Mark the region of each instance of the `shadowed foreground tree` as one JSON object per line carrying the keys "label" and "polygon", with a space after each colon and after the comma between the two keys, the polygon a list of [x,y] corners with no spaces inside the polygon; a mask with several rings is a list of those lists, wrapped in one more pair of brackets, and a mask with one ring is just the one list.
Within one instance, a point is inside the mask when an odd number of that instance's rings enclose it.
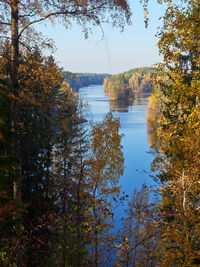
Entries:
{"label": "shadowed foreground tree", "polygon": [[[28,209],[27,218],[34,216],[33,225],[27,223],[26,227],[30,226],[28,234],[33,233],[26,238],[18,239],[12,236],[11,241],[11,247],[2,240],[3,247],[1,256],[2,264],[7,265],[19,265],[19,261],[25,265],[32,266],[39,265],[40,258],[38,252],[42,246],[47,256],[49,241],[48,235],[51,230],[47,226],[51,216],[42,213],[47,208],[53,215],[54,209],[48,203],[55,204],[54,195],[51,190],[53,186],[50,174],[51,167],[52,143],[53,138],[52,133],[52,114],[56,111],[52,107],[55,105],[60,108],[55,91],[60,85],[59,83],[62,79],[49,60],[47,68],[36,58],[27,61],[28,55],[24,56],[27,48],[30,52],[32,47],[36,42],[40,45],[50,46],[49,41],[40,39],[40,34],[36,33],[32,26],[36,23],[49,20],[52,22],[56,19],[64,24],[68,28],[73,21],[81,25],[86,38],[90,30],[89,25],[99,25],[102,23],[112,23],[113,26],[123,29],[126,24],[130,22],[130,10],[126,0],[115,1],[111,0],[98,1],[98,0],[79,1],[49,0],[46,1],[0,0],[0,10],[1,56],[2,62],[7,59],[7,64],[4,70],[2,84],[7,86],[1,86],[3,96],[1,103],[8,97],[8,121],[7,117],[2,124],[7,120],[7,130],[4,126],[3,132],[9,132],[9,138],[4,139],[3,154],[1,158],[3,182],[13,183],[13,189],[9,188],[9,192],[16,201],[8,214],[11,221],[18,218],[15,208],[17,202],[30,203],[30,208]],[[9,258],[10,264],[6,259],[14,247],[17,243],[17,248],[14,252],[14,256]],[[16,225],[13,227],[20,236],[23,225],[22,223],[18,232]],[[7,196],[2,193],[2,203],[4,206]],[[69,125],[63,123],[62,127],[68,128]],[[26,249],[19,251],[22,244]],[[7,44],[8,50],[5,54],[4,49]],[[38,220],[41,216],[41,223],[39,227]],[[2,209],[2,215],[5,216],[4,209]],[[33,133],[34,129],[36,133],[34,137]],[[9,194],[9,202],[12,198]],[[38,210],[33,208],[38,206]],[[32,251],[30,256],[26,257]],[[28,153],[29,157],[25,157]],[[38,214],[34,214],[37,210]],[[33,251],[30,249],[34,247]]]}
{"label": "shadowed foreground tree", "polygon": [[[121,0],[117,1],[111,0],[105,0],[101,1],[97,0],[77,1],[72,0],[68,1],[61,0],[53,1],[49,0],[45,1],[32,1],[34,0],[25,1],[13,0],[9,1],[0,0],[0,31],[2,34],[2,38],[10,40],[10,53],[9,57],[10,61],[10,79],[9,94],[13,96],[11,103],[11,119],[12,129],[18,136],[20,131],[19,126],[20,119],[19,108],[19,103],[16,101],[22,88],[19,79],[19,66],[21,55],[21,51],[20,47],[31,45],[31,37],[33,34],[32,26],[36,23],[48,20],[54,21],[56,19],[63,23],[65,27],[69,27],[73,21],[81,25],[86,37],[90,31],[88,24],[95,25],[99,25],[104,22],[111,23],[115,27],[123,29],[126,24],[130,22],[130,10],[126,0]],[[21,183],[22,177],[21,168],[20,163],[14,174],[13,194],[15,199],[21,200]],[[22,148],[18,137],[13,144],[13,152],[20,160]],[[3,41],[1,45],[3,46]]]}
{"label": "shadowed foreground tree", "polygon": [[59,232],[60,236],[58,242],[59,245],[57,253],[61,261],[61,266],[88,266],[92,264],[94,266],[101,266],[102,256],[102,247],[104,247],[104,238],[112,226],[112,221],[113,215],[112,211],[113,205],[112,201],[114,195],[117,199],[120,189],[117,185],[120,176],[123,172],[123,158],[122,147],[120,143],[122,137],[119,133],[119,120],[113,118],[112,114],[108,114],[102,122],[96,124],[91,128],[91,134],[85,124],[80,124],[76,126],[77,130],[72,138],[67,139],[64,147],[59,143],[61,149],[55,162],[55,167],[53,175],[57,180],[59,184],[57,188],[60,201],[60,217],[61,227]]}
{"label": "shadowed foreground tree", "polygon": [[128,209],[126,212],[126,216],[123,221],[122,226],[119,232],[118,239],[119,244],[115,245],[117,254],[117,260],[114,266],[122,266],[126,267],[133,266],[155,266],[155,258],[153,255],[154,250],[156,246],[156,238],[157,234],[156,219],[157,214],[156,205],[150,197],[150,191],[144,183],[140,191],[134,190],[132,197],[128,205]]}
{"label": "shadowed foreground tree", "polygon": [[12,171],[19,163],[16,158],[12,158],[12,142],[9,142],[11,137],[16,138],[11,128],[10,117],[11,100],[8,95],[9,78],[6,74],[7,67],[3,66],[1,73],[0,102],[3,111],[0,123],[1,129],[1,151],[0,188],[1,192],[0,213],[1,240],[0,257],[1,266],[47,266],[56,266],[86,266],[97,261],[97,266],[101,254],[100,246],[102,246],[104,233],[112,226],[112,197],[119,193],[118,180],[123,171],[123,160],[119,120],[113,118],[111,114],[107,115],[103,122],[94,125],[89,137],[89,130],[82,116],[78,97],[74,95],[69,87],[63,80],[60,70],[55,63],[52,57],[43,57],[37,47],[22,55],[18,71],[20,83],[23,89],[15,100],[19,102],[20,128],[20,142],[23,147],[21,151],[21,171],[23,175],[21,186],[21,198],[23,206],[20,201],[13,200]]}
{"label": "shadowed foreground tree", "polygon": [[5,231],[1,230],[1,243],[0,258],[2,266],[33,266],[40,265],[49,258],[50,248],[50,239],[57,227],[54,218],[57,213],[57,207],[56,202],[59,197],[56,193],[55,186],[55,178],[51,176],[52,168],[52,155],[55,150],[55,145],[60,137],[65,128],[71,128],[73,123],[77,120],[77,105],[78,99],[74,96],[69,87],[66,83],[62,83],[63,79],[61,72],[55,63],[52,57],[43,57],[37,48],[31,52],[29,51],[20,58],[24,63],[19,65],[19,72],[20,82],[23,87],[23,91],[21,91],[17,100],[20,104],[19,108],[20,120],[20,136],[20,142],[23,146],[21,153],[21,171],[23,175],[21,186],[21,197],[23,205],[12,198],[13,192],[12,184],[13,180],[12,171],[19,163],[16,157],[12,157],[12,144],[8,139],[16,137],[11,130],[10,123],[11,118],[10,113],[11,102],[7,93],[9,80],[5,75],[6,65],[1,73],[2,77],[0,92],[1,105],[5,106],[4,112],[1,116],[1,144],[0,148],[1,156],[1,178],[0,183],[1,197],[1,229],[9,229]]}

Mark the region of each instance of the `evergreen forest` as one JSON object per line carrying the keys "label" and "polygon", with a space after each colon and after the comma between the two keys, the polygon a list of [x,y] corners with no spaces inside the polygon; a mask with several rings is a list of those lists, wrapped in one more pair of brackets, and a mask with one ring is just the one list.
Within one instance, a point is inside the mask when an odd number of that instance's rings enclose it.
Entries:
{"label": "evergreen forest", "polygon": [[72,89],[76,91],[80,88],[83,87],[91,85],[102,85],[106,77],[110,76],[109,74],[105,74],[89,73],[74,73],[64,72],[63,75],[66,80],[69,84]]}

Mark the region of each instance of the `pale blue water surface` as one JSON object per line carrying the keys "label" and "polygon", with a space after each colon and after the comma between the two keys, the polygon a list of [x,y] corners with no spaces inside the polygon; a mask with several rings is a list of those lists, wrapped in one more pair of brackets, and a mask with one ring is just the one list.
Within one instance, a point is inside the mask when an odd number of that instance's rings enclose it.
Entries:
{"label": "pale blue water surface", "polygon": [[94,86],[84,87],[79,89],[79,93],[84,101],[87,101],[95,123],[101,121],[108,112],[112,111],[114,116],[117,118],[120,118],[121,128],[120,132],[124,134],[122,141],[125,162],[125,166],[124,173],[119,182],[122,187],[122,191],[128,194],[132,194],[132,193],[135,188],[140,189],[142,184],[145,183],[149,185],[155,184],[152,179],[148,173],[142,171],[150,172],[150,165],[153,159],[153,155],[149,153],[150,148],[148,143],[148,139],[146,123],[146,113],[148,101],[148,97],[143,95],[137,96],[135,100],[123,101],[109,101],[108,96],[104,92],[103,86],[95,85]]}
{"label": "pale blue water surface", "polygon": [[[125,210],[128,208],[128,201],[134,190],[135,189],[140,190],[144,183],[148,186],[155,185],[155,183],[150,176],[150,166],[153,159],[153,154],[149,153],[150,149],[148,142],[147,128],[146,123],[148,99],[148,95],[136,95],[134,100],[122,101],[110,101],[108,97],[104,92],[103,86],[96,85],[87,87],[79,89],[79,93],[84,102],[87,102],[94,122],[100,122],[108,112],[112,111],[114,116],[120,119],[121,127],[120,132],[124,134],[122,141],[125,163],[124,173],[119,182],[121,186],[121,192],[129,195],[124,204],[117,207],[114,211],[114,226],[111,230],[112,233],[116,235],[122,226],[122,218],[126,216]],[[114,256],[106,266],[113,266],[113,262],[117,259]],[[87,119],[91,119],[89,115]]]}
{"label": "pale blue water surface", "polygon": [[[134,189],[140,190],[144,183],[148,186],[155,185],[155,183],[150,176],[150,166],[154,156],[150,152],[150,147],[148,143],[148,139],[146,122],[148,99],[148,95],[136,95],[134,100],[122,101],[110,101],[108,97],[104,92],[103,86],[95,85],[94,86],[90,86],[79,89],[79,93],[84,102],[88,103],[90,113],[94,122],[99,122],[104,118],[107,113],[111,111],[115,117],[120,119],[121,128],[120,132],[124,134],[122,141],[124,157],[124,174],[120,179],[119,184],[121,187],[121,192],[124,192],[124,195],[129,195],[123,203],[123,205],[118,206],[114,211],[114,227],[112,232],[116,233],[122,225],[122,218],[126,216],[125,212],[128,207],[128,201],[133,193]],[[89,115],[87,119],[91,119]]]}

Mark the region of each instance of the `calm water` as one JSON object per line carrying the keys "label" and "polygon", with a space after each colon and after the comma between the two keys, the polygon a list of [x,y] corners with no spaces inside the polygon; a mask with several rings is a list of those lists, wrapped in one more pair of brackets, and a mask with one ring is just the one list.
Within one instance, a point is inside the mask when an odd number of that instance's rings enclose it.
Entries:
{"label": "calm water", "polygon": [[[123,101],[109,101],[108,95],[105,95],[103,86],[90,86],[79,89],[79,93],[83,100],[87,102],[94,121],[97,122],[101,121],[108,112],[112,111],[115,118],[120,118],[121,126],[121,131],[124,135],[122,142],[125,161],[125,167],[123,176],[120,179],[121,191],[131,196],[134,189],[140,189],[143,183],[150,185],[154,185],[153,181],[146,172],[150,172],[150,165],[153,158],[152,154],[148,153],[150,149],[148,142],[146,123],[146,112],[148,100],[146,95],[135,96],[135,100]],[[124,214],[124,210],[127,206],[125,203],[125,207],[119,208],[116,210],[115,222],[118,226],[120,224],[119,220]]]}
{"label": "calm water", "polygon": [[144,182],[147,184],[153,184],[153,182],[149,175],[143,172],[143,170],[150,171],[150,164],[154,157],[149,153],[150,148],[148,144],[148,140],[146,124],[146,113],[147,105],[148,101],[147,96],[141,95],[136,97],[136,99],[132,101],[109,101],[109,97],[105,95],[103,86],[90,86],[88,87],[80,88],[79,92],[83,100],[88,102],[89,107],[94,121],[101,121],[108,112],[112,111],[114,116],[117,118],[120,118],[121,127],[121,131],[124,135],[122,142],[124,152],[125,164],[124,176],[120,178],[120,185],[122,186],[122,190],[130,194],[131,194],[135,187],[139,189]]}

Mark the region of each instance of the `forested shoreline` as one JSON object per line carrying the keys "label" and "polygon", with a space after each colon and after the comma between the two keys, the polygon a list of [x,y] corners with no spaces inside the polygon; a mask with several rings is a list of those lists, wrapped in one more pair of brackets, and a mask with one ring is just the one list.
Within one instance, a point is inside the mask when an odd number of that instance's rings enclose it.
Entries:
{"label": "forested shoreline", "polygon": [[63,72],[63,75],[66,80],[69,84],[72,89],[77,91],[79,88],[91,85],[103,85],[103,82],[105,78],[110,76],[110,74],[106,74],[88,73],[75,73]]}
{"label": "forested shoreline", "polygon": [[113,75],[104,79],[104,83],[105,92],[108,93],[109,98],[112,100],[133,98],[135,93],[149,93],[149,95],[152,91],[151,82],[151,78],[152,68],[148,67],[142,67],[140,68],[136,68],[119,74]]}
{"label": "forested shoreline", "polygon": [[[115,27],[123,29],[130,21],[131,12],[127,1],[44,1],[2,0],[0,4],[0,31],[2,35],[0,46],[0,216],[0,263],[1,267],[100,266],[150,266],[199,266],[200,262],[200,102],[200,0],[188,0],[179,5],[168,1],[162,25],[158,33],[159,40],[158,45],[159,51],[163,56],[163,62],[153,68],[137,68],[119,75],[106,78],[105,87],[111,99],[130,98],[134,91],[153,91],[148,110],[148,122],[151,150],[155,157],[151,167],[153,176],[158,186],[149,189],[145,184],[141,189],[135,189],[129,201],[121,227],[117,233],[112,232],[114,209],[126,200],[126,192],[120,193],[119,179],[124,170],[123,148],[121,142],[123,136],[120,132],[120,121],[109,112],[102,121],[95,123],[88,121],[86,108],[79,96],[75,94],[63,75],[63,71],[57,64],[52,56],[44,56],[45,49],[52,48],[52,43],[31,27],[36,23],[51,19],[53,23],[58,18],[67,28],[72,19],[82,26],[86,38],[90,30],[88,23],[99,26],[106,20]],[[145,16],[148,12],[145,0],[144,6]]]}

